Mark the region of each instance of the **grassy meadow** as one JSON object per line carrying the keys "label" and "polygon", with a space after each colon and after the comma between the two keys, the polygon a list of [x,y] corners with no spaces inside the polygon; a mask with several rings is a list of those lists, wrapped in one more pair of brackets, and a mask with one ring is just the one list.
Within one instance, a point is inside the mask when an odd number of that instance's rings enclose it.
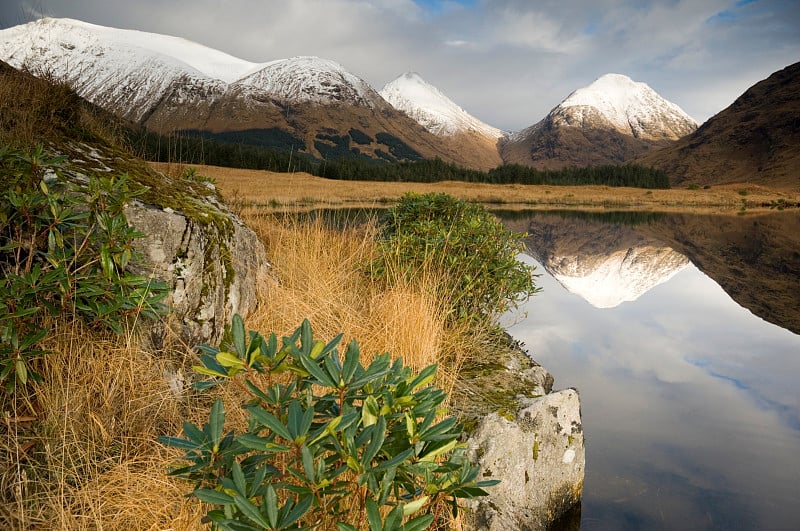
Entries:
{"label": "grassy meadow", "polygon": [[[599,186],[501,185],[448,181],[435,183],[379,182],[341,181],[320,178],[306,173],[280,173],[199,165],[193,167],[198,173],[215,179],[222,194],[230,202],[271,210],[294,210],[306,208],[329,208],[385,206],[395,201],[407,192],[423,193],[442,192],[461,199],[482,203],[488,206],[525,209],[571,208],[583,210],[626,210],[719,214],[736,214],[744,208],[750,213],[762,213],[778,208],[800,207],[800,190],[776,190],[752,184],[736,184],[693,189],[648,189]],[[150,163],[153,167],[168,174],[179,175],[186,166],[176,164]]]}

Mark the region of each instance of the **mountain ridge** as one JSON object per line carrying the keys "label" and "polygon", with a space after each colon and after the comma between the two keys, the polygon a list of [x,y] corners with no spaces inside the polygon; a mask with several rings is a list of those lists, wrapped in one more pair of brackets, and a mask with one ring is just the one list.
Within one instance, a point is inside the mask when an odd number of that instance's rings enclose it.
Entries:
{"label": "mountain ridge", "polygon": [[[217,133],[280,130],[303,141],[301,151],[318,158],[354,158],[395,161],[434,158],[476,169],[487,170],[509,162],[543,169],[633,163],[655,166],[670,174],[673,185],[745,182],[783,187],[800,187],[800,178],[794,168],[800,166],[800,117],[800,69],[794,64],[750,88],[730,106],[700,127],[675,104],[662,98],[647,85],[620,74],[607,74],[571,93],[542,120],[521,131],[509,135],[473,117],[414,72],[402,75],[378,91],[334,61],[309,55],[263,62],[247,61],[179,37],[105,27],[71,19],[44,19],[0,31],[0,59],[52,79],[65,79],[82,97],[130,121],[164,135],[196,130]],[[396,86],[399,79],[407,81],[405,89]]]}
{"label": "mountain ridge", "polygon": [[[368,84],[333,61],[311,57],[300,57],[260,63],[248,62],[180,38],[93,25],[70,19],[42,19],[38,21],[0,31],[0,57],[19,69],[25,67],[53,78],[66,80],[80,95],[126,119],[162,134],[191,130],[217,132],[252,131],[278,128],[303,141],[303,151],[318,158],[335,157],[398,160],[412,160],[416,157],[437,158],[469,167],[488,169],[500,163],[494,147],[480,151],[462,150],[458,142],[433,135],[406,115],[394,109]],[[354,142],[350,131],[355,131],[359,139],[369,139],[366,143]]]}

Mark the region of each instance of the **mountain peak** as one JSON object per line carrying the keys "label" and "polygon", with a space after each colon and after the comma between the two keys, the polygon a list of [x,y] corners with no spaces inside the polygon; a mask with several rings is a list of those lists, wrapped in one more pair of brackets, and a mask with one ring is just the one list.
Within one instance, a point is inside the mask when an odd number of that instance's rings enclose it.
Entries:
{"label": "mountain peak", "polygon": [[589,85],[574,91],[549,113],[547,117],[530,127],[512,135],[500,149],[504,162],[530,165],[544,169],[555,169],[564,167],[624,163],[655,147],[664,146],[696,130],[698,124],[675,104],[663,98],[645,83],[635,81],[626,75],[612,73],[602,76]]}
{"label": "mountain peak", "polygon": [[381,96],[394,107],[406,113],[433,134],[444,136],[451,136],[462,133],[474,132],[492,139],[498,139],[504,135],[501,131],[484,123],[471,115],[451,100],[438,89],[424,80],[421,75],[412,70],[401,75],[383,87],[380,92]]}
{"label": "mountain peak", "polygon": [[667,139],[675,140],[693,131],[699,125],[677,105],[665,99],[645,83],[635,81],[626,75],[611,73],[602,76],[589,85],[574,91],[551,112],[551,116],[562,114],[566,125],[576,125],[585,126],[588,119],[603,118],[619,131],[637,138],[649,138],[655,140]]}

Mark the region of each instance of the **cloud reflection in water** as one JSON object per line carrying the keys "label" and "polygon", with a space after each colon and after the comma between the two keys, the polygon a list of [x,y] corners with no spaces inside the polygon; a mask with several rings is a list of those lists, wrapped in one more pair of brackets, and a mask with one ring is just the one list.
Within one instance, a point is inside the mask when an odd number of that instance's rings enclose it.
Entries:
{"label": "cloud reflection in water", "polygon": [[800,375],[800,337],[762,320],[739,306],[712,280],[691,265],[663,284],[657,286],[634,301],[609,309],[598,309],[565,290],[546,272],[538,280],[544,291],[526,304],[517,315],[508,316],[511,334],[525,343],[534,358],[554,374],[557,387],[577,387],[581,393],[584,425],[587,439],[587,472],[583,508],[584,529],[720,529],[793,529],[800,520],[800,508],[795,500],[800,471],[800,400],[796,385]]}

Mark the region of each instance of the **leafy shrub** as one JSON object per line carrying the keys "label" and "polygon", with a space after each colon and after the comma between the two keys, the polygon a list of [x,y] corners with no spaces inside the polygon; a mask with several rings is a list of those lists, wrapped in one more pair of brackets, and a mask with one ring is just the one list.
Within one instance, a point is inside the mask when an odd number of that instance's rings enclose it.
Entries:
{"label": "leafy shrub", "polygon": [[[460,431],[453,417],[437,422],[438,410],[446,395],[430,385],[437,366],[429,366],[416,376],[399,360],[391,362],[388,354],[379,355],[367,368],[361,364],[358,343],[352,340],[341,359],[337,349],[341,335],[327,343],[316,341],[307,319],[290,337],[284,337],[280,346],[274,333],[267,339],[253,330],[246,335],[243,320],[235,314],[229,336],[222,349],[201,346],[203,366],[194,367],[197,372],[217,378],[196,384],[203,389],[230,379],[242,385],[241,375],[253,399],[245,406],[249,419],[246,433],[224,432],[225,412],[221,399],[213,404],[208,422],[202,428],[184,422],[184,438],[160,437],[162,443],[186,450],[185,464],[171,473],[196,483],[192,495],[215,507],[206,516],[220,529],[298,529],[304,524],[350,531],[358,528],[346,522],[367,521],[371,530],[403,529],[408,531],[424,529],[437,519],[444,500],[457,510],[456,499],[484,495],[482,488],[498,482],[475,482],[478,470],[464,456],[458,441]],[[258,387],[250,375],[266,375],[266,387]],[[282,372],[294,377],[281,383],[275,379]],[[381,507],[391,508],[383,519]]]}
{"label": "leafy shrub", "polygon": [[183,179],[195,182],[204,183],[208,183],[216,186],[216,178],[206,176],[198,173],[196,168],[192,167],[188,167],[182,172],[181,177]]}
{"label": "leafy shrub", "polygon": [[378,276],[390,281],[393,270],[408,278],[413,278],[427,271],[436,271],[443,284],[445,299],[452,301],[451,316],[455,319],[481,319],[496,316],[537,292],[534,268],[519,261],[516,256],[525,249],[521,239],[524,235],[512,232],[480,205],[468,203],[441,193],[437,194],[408,194],[382,217],[380,224],[381,256],[373,269]]}
{"label": "leafy shrub", "polygon": [[17,382],[25,384],[29,378],[38,381],[39,377],[30,367],[31,359],[45,352],[36,347],[47,334],[46,318],[61,315],[78,317],[94,327],[106,327],[119,333],[125,319],[141,315],[154,317],[162,310],[159,302],[167,295],[166,285],[128,272],[128,266],[139,259],[132,244],[141,234],[127,224],[123,209],[126,203],[144,191],[132,185],[125,176],[90,176],[83,190],[73,190],[61,172],[62,158],[49,156],[40,146],[29,153],[13,150],[8,147],[0,148],[0,269],[2,275],[0,282],[0,382],[5,382],[9,393]]}

